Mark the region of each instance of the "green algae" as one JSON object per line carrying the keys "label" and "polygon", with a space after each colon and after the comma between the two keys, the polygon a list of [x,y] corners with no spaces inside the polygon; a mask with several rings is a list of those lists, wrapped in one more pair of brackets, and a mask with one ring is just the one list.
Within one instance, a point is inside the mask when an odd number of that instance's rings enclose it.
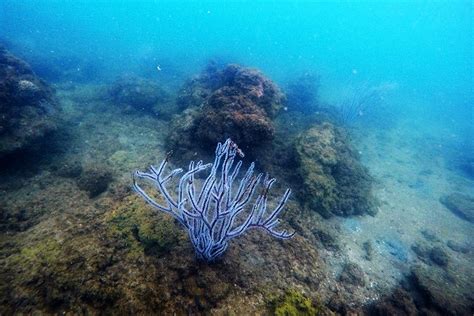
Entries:
{"label": "green algae", "polygon": [[307,315],[311,316],[318,315],[320,311],[320,307],[314,304],[313,304],[312,300],[297,290],[292,289],[288,291],[284,295],[272,301],[273,309],[273,314],[277,316],[300,316]]}
{"label": "green algae", "polygon": [[351,147],[347,138],[344,133],[331,124],[326,122],[315,126],[302,133],[297,140],[295,146],[295,152],[299,167],[299,174],[304,184],[304,192],[307,202],[307,207],[316,211],[326,218],[335,215],[343,216],[360,215],[367,213],[372,215],[375,213],[374,200],[372,193],[372,180],[367,171],[359,161],[358,155]]}
{"label": "green algae", "polygon": [[108,230],[112,237],[120,240],[125,247],[129,249],[128,255],[134,258],[138,258],[144,254],[161,254],[167,252],[178,240],[181,233],[178,226],[173,221],[173,219],[161,213],[156,212],[135,196],[131,196],[126,198],[116,209],[106,215],[106,219]]}
{"label": "green algae", "polygon": [[42,268],[55,265],[59,260],[61,253],[61,244],[56,240],[52,238],[47,238],[35,244],[21,248],[19,252],[10,256],[7,260],[7,264],[10,266],[15,266],[22,267],[23,272],[32,275],[36,274],[42,270]]}

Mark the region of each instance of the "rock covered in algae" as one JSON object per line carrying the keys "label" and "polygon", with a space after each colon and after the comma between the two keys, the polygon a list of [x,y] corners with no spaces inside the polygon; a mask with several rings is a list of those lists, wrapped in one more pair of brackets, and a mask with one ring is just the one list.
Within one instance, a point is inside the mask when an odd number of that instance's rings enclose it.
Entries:
{"label": "rock covered in algae", "polygon": [[182,91],[178,103],[183,108],[188,109],[174,119],[168,141],[169,148],[177,149],[202,147],[212,148],[218,142],[230,137],[244,149],[248,148],[257,147],[263,142],[273,139],[275,130],[272,119],[283,107],[284,95],[274,83],[257,70],[242,67],[238,65],[230,64],[220,70],[213,68],[189,82]]}
{"label": "rock covered in algae", "polygon": [[319,308],[314,304],[311,299],[305,296],[301,292],[292,289],[287,291],[284,295],[273,301],[273,309],[274,315],[281,316],[301,316],[305,315],[312,316],[318,315]]}
{"label": "rock covered in algae", "polygon": [[420,264],[412,268],[412,280],[416,288],[422,296],[426,308],[437,310],[443,315],[471,315],[474,309],[474,295],[472,291],[473,285],[473,280],[472,275],[464,275],[456,271],[447,271]]}
{"label": "rock covered in algae", "polygon": [[333,215],[344,216],[370,214],[375,214],[372,191],[372,180],[366,168],[362,166],[356,153],[351,147],[345,135],[332,124],[326,122],[308,129],[300,135],[295,144],[295,155],[299,165],[299,175],[302,179],[304,199],[308,207],[318,212],[325,217],[329,217]]}
{"label": "rock covered in algae", "polygon": [[42,136],[57,128],[57,114],[59,110],[59,106],[57,101],[54,96],[54,90],[45,82],[37,77],[29,65],[24,61],[16,57],[0,46],[0,158],[16,150],[26,147]]}
{"label": "rock covered in algae", "polygon": [[106,219],[108,230],[111,236],[119,240],[123,247],[128,248],[130,257],[139,257],[142,253],[152,254],[163,254],[173,247],[178,241],[181,231],[170,217],[149,209],[142,201],[135,196],[131,196],[126,198],[116,209],[106,215]]}

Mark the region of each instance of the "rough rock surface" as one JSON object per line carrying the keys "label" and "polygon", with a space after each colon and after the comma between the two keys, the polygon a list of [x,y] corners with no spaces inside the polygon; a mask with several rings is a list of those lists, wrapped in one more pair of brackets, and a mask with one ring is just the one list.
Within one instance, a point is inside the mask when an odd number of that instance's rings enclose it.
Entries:
{"label": "rough rock surface", "polygon": [[24,148],[29,145],[35,140],[43,136],[57,127],[57,117],[56,115],[59,110],[58,104],[55,98],[53,89],[47,85],[44,81],[37,77],[29,65],[22,60],[14,56],[5,49],[0,46],[0,158],[5,155],[19,149]]}
{"label": "rough rock surface", "polygon": [[283,106],[284,96],[276,85],[264,76],[259,71],[231,64],[221,70],[207,69],[205,73],[189,82],[182,91],[178,103],[183,108],[188,108],[184,113],[174,119],[168,141],[169,148],[177,149],[198,147],[213,148],[217,142],[230,137],[244,149],[258,147],[261,143],[272,139],[275,131],[272,119]]}
{"label": "rough rock surface", "polygon": [[299,174],[302,179],[304,195],[308,198],[307,206],[325,217],[330,217],[331,215],[348,216],[352,215],[373,214],[374,210],[372,191],[372,181],[365,167],[359,162],[357,154],[350,146],[343,133],[330,123],[323,123],[309,129],[301,134],[295,145],[296,158],[299,164]]}
{"label": "rough rock surface", "polygon": [[431,266],[419,265],[412,268],[412,278],[416,287],[423,296],[427,308],[438,310],[443,315],[471,315],[474,311],[474,296],[472,292],[473,284],[472,276],[459,274],[455,271],[446,271],[432,268]]}
{"label": "rough rock surface", "polygon": [[353,263],[347,263],[344,267],[342,272],[339,277],[341,282],[351,285],[358,286],[364,286],[365,284],[365,280],[364,273],[360,267],[357,264]]}
{"label": "rough rock surface", "polygon": [[376,304],[370,308],[370,314],[373,315],[418,315],[419,313],[413,299],[408,292],[401,288],[397,288],[391,294],[384,297]]}

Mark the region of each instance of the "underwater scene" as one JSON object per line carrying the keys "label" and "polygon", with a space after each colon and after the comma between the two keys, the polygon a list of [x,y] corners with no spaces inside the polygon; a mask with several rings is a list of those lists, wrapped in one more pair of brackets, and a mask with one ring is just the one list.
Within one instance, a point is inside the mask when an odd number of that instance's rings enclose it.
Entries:
{"label": "underwater scene", "polygon": [[264,1],[0,0],[0,315],[474,315],[474,30],[473,1]]}

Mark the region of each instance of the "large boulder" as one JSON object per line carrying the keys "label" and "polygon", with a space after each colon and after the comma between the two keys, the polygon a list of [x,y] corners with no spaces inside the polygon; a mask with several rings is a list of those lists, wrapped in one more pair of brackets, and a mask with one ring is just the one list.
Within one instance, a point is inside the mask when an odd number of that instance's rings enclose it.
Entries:
{"label": "large boulder", "polygon": [[181,93],[178,103],[185,111],[174,120],[168,140],[169,147],[176,149],[188,148],[188,144],[196,147],[213,148],[216,143],[230,137],[245,150],[259,147],[262,143],[273,139],[275,130],[272,119],[283,107],[284,95],[276,85],[257,70],[246,68],[231,64],[220,70],[208,67],[204,73],[187,83]]}
{"label": "large boulder", "polygon": [[0,46],[0,158],[14,151],[25,147],[29,145],[34,141],[56,128],[57,124],[57,114],[59,110],[59,106],[54,96],[54,90],[44,81],[37,77],[29,65],[24,61],[16,57]]}
{"label": "large boulder", "polygon": [[303,184],[303,200],[307,202],[307,207],[318,212],[325,217],[335,215],[344,216],[368,214],[374,214],[374,199],[372,193],[372,180],[367,170],[360,162],[357,154],[351,147],[344,133],[333,125],[327,122],[315,126],[302,133],[297,140],[295,146],[295,155],[299,166],[298,170]]}

